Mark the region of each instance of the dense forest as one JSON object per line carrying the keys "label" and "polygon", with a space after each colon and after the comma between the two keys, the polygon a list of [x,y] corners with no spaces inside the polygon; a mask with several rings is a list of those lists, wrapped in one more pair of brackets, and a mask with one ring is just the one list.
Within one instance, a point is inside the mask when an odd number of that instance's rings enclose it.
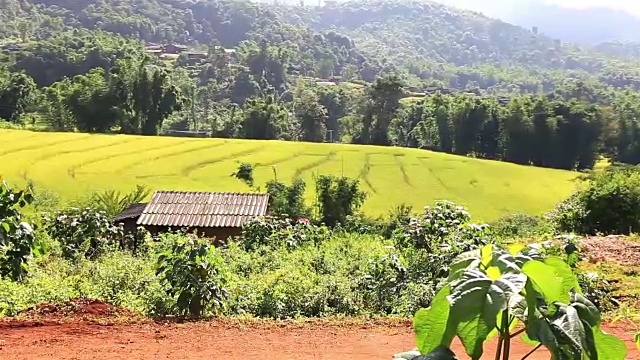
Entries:
{"label": "dense forest", "polygon": [[359,0],[343,3],[285,5],[223,0],[79,0],[0,0],[0,117],[7,126],[63,131],[110,132],[155,135],[169,131],[200,131],[216,137],[308,141],[332,141],[413,147],[527,164],[566,169],[590,169],[602,155],[626,163],[640,164],[640,97],[639,50],[634,44],[617,42],[588,47],[567,44],[527,29],[427,1]]}

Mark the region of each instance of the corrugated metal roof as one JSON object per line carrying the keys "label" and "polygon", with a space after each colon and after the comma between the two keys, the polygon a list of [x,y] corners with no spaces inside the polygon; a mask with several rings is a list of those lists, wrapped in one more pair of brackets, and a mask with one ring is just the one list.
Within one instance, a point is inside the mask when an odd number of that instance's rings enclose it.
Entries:
{"label": "corrugated metal roof", "polygon": [[141,215],[147,204],[148,203],[137,203],[131,205],[113,218],[115,223],[122,221],[126,219],[135,218]]}
{"label": "corrugated metal roof", "polygon": [[196,192],[159,191],[154,194],[137,221],[137,225],[148,225],[178,227],[240,227],[246,222],[267,214],[269,194],[227,193]]}

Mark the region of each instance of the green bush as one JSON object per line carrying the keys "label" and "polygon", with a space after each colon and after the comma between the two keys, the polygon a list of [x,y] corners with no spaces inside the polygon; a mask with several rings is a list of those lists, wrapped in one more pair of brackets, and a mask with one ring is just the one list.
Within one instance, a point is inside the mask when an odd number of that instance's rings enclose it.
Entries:
{"label": "green bush", "polygon": [[113,243],[122,239],[122,234],[121,229],[111,224],[105,212],[88,208],[84,209],[70,208],[69,209],[57,211],[52,217],[45,219],[47,230],[50,236],[58,240],[61,244],[64,256],[70,259],[82,256],[89,258],[97,258],[103,253],[108,245]]}
{"label": "green bush", "polygon": [[545,233],[553,231],[544,220],[539,217],[522,214],[511,214],[502,217],[490,224],[490,226],[492,233],[496,238],[507,239],[527,238],[545,234]]}
{"label": "green bush", "polygon": [[158,257],[156,274],[167,284],[166,290],[169,295],[176,298],[177,306],[181,313],[198,317],[204,315],[210,305],[215,310],[222,307],[227,294],[225,287],[227,280],[227,274],[226,267],[219,251],[207,240],[187,236],[175,242],[171,250],[164,253]]}
{"label": "green bush", "polygon": [[9,278],[18,281],[22,279],[27,273],[27,262],[32,255],[35,242],[35,233],[32,225],[24,221],[22,213],[22,209],[33,201],[33,196],[30,189],[15,191],[9,186],[7,182],[3,181],[0,184],[0,276]]}
{"label": "green bush", "polygon": [[12,316],[20,311],[41,303],[60,303],[73,298],[82,297],[94,298],[152,316],[176,314],[175,300],[165,294],[164,288],[155,274],[155,262],[153,258],[145,258],[135,257],[126,252],[115,251],[94,260],[89,260],[81,258],[74,261],[64,259],[56,255],[47,255],[32,259],[29,265],[32,270],[26,278],[20,283],[0,279],[0,315]]}
{"label": "green bush", "polygon": [[587,184],[566,200],[560,203],[549,215],[550,220],[560,232],[572,232],[591,235],[600,234],[627,234],[640,232],[640,171],[635,168],[617,168],[594,173],[587,180]]}
{"label": "green bush", "polygon": [[319,243],[327,239],[331,236],[331,230],[324,226],[318,226],[311,224],[308,220],[303,218],[295,220],[289,218],[277,217],[263,217],[247,223],[243,225],[242,236],[240,242],[243,247],[248,250],[255,250],[262,246],[275,247],[286,246],[290,248],[295,248],[307,242]]}

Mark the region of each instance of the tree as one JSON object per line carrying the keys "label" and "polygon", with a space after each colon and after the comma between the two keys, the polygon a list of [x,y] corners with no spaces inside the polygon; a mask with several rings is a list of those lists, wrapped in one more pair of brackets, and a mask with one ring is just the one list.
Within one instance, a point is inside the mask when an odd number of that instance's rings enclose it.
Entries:
{"label": "tree", "polygon": [[267,96],[252,98],[246,102],[244,112],[244,119],[242,123],[242,129],[243,137],[249,139],[256,139],[269,140],[282,139],[287,137],[291,138],[291,126],[289,114],[282,104],[272,94]]}
{"label": "tree", "polygon": [[366,193],[360,190],[358,180],[345,177],[338,177],[331,175],[320,175],[315,179],[316,185],[316,198],[318,211],[320,220],[328,226],[335,226],[340,223],[344,224],[348,216],[352,216],[357,212],[364,202],[366,198]]}
{"label": "tree", "polygon": [[399,101],[403,93],[403,83],[401,79],[395,75],[385,77],[377,78],[375,82],[367,92],[368,104],[369,108],[365,110],[365,131],[362,138],[363,142],[379,145],[388,145],[389,141],[388,132],[389,126],[397,111],[400,105]]}
{"label": "tree", "polygon": [[328,118],[326,109],[318,102],[318,96],[311,90],[307,90],[302,90],[302,92],[295,101],[294,107],[296,116],[299,122],[301,138],[302,141],[317,142],[322,142],[326,137],[326,123]]}
{"label": "tree", "polygon": [[121,114],[120,119],[121,131],[127,133],[137,133],[145,135],[157,135],[163,123],[173,112],[181,109],[183,100],[177,87],[171,83],[169,70],[153,65],[147,65],[145,59],[140,62],[131,61],[120,61],[115,69],[110,73],[110,91],[119,103]]}
{"label": "tree", "polygon": [[305,205],[304,196],[306,185],[302,179],[296,179],[290,186],[276,180],[271,180],[266,184],[267,192],[269,195],[269,212],[278,216],[287,216],[293,219],[308,218],[310,214],[310,209]]}
{"label": "tree", "polygon": [[4,83],[0,83],[0,119],[5,119],[15,123],[19,121],[20,115],[24,113],[26,109],[32,102],[34,95],[37,90],[36,85],[31,77],[24,73],[20,72],[13,72],[5,79]]}

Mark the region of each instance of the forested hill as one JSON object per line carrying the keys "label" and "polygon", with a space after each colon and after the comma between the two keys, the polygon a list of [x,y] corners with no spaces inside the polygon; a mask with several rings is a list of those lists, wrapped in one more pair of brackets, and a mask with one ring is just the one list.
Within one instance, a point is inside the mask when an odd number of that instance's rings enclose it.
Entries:
{"label": "forested hill", "polygon": [[564,169],[590,169],[601,155],[622,162],[640,163],[640,61],[633,46],[619,42],[591,48],[566,44],[525,29],[477,14],[426,1],[406,0],[359,0],[342,3],[284,5],[227,0],[0,0],[0,118],[6,126],[44,128],[49,130],[157,135],[162,132],[195,130],[217,137],[325,142],[330,141],[426,148],[438,151]]}
{"label": "forested hill", "polygon": [[427,1],[403,0],[358,0],[341,3],[332,2],[319,7],[314,4],[278,5],[242,1],[140,0],[0,0],[0,36],[19,38],[44,38],[71,28],[99,29],[151,42],[208,45],[215,41],[226,47],[234,47],[244,40],[265,38],[271,42],[289,44],[294,53],[301,44],[308,43],[314,32],[325,35],[330,32],[344,37],[337,46],[355,47],[357,52],[327,56],[338,73],[348,63],[344,57],[351,57],[352,63],[365,70],[361,73],[368,82],[391,64],[403,66],[414,81],[429,79],[432,83],[461,88],[471,87],[488,88],[497,86],[503,88],[513,84],[526,91],[549,91],[567,78],[601,82],[618,87],[637,84],[638,62],[630,56],[635,54],[634,46],[619,43],[599,48],[585,48],[562,43],[534,32],[471,12],[464,11]]}

